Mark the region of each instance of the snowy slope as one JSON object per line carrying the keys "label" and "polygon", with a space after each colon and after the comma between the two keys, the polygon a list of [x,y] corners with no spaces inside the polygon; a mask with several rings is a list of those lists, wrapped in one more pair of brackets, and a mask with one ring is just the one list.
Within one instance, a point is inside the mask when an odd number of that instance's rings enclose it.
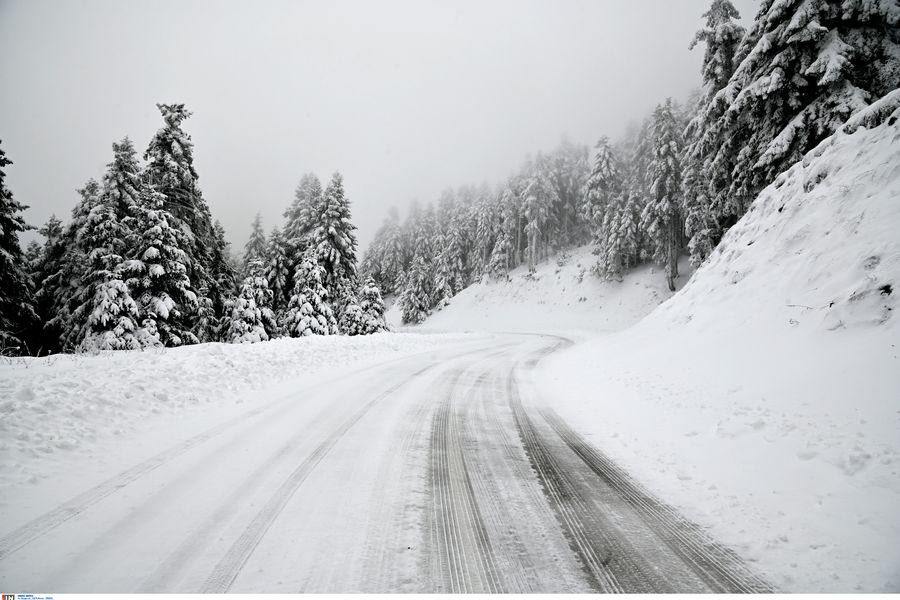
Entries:
{"label": "snowy slope", "polygon": [[635,327],[617,334],[600,337],[548,359],[538,376],[545,396],[568,421],[656,492],[755,563],[774,585],[786,591],[900,591],[900,320],[896,314],[900,266],[900,136],[896,111],[894,123],[830,137],[760,194],[750,212],[727,234],[720,247],[684,288]]}
{"label": "snowy slope", "polygon": [[[509,272],[509,281],[484,281],[471,285],[452,298],[449,305],[434,313],[419,329],[442,331],[482,331],[561,332],[578,337],[586,332],[617,331],[634,324],[671,296],[659,267],[647,265],[627,274],[621,282],[598,279],[590,270],[596,259],[588,245],[574,250],[565,256],[559,255],[537,266],[536,274],[529,275],[526,265]],[[387,314],[394,327],[399,325],[399,309],[393,305]],[[691,271],[686,260],[679,267],[684,275],[676,281],[683,285]]]}

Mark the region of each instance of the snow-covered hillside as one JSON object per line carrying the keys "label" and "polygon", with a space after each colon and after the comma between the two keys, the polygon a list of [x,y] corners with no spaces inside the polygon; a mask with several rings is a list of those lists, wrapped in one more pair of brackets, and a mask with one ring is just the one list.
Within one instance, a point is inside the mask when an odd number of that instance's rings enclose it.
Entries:
{"label": "snow-covered hillside", "polygon": [[900,332],[897,308],[900,258],[900,110],[887,124],[830,137],[761,193],[749,213],[729,232],[716,251],[682,290],[637,325],[621,333],[600,337],[550,358],[538,376],[546,398],[590,440],[654,490],[746,557],[777,587],[791,591],[900,591]]}
{"label": "snow-covered hillside", "polygon": [[[581,336],[586,332],[605,332],[618,331],[634,324],[672,295],[659,268],[648,264],[630,272],[620,281],[601,280],[590,272],[597,259],[586,245],[538,265],[535,273],[530,276],[526,265],[509,272],[509,281],[492,281],[488,279],[470,286],[452,298],[449,305],[434,313],[419,329],[457,331],[555,332]],[[401,326],[399,310],[394,303],[386,316],[394,328]],[[681,285],[688,279],[690,268],[685,259],[679,267],[684,275],[676,281]]]}

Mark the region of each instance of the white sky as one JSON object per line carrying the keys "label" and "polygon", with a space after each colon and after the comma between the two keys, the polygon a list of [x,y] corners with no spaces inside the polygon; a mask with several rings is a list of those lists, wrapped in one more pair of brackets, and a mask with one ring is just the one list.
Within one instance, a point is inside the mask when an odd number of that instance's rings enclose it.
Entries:
{"label": "white sky", "polygon": [[[111,156],[111,143],[129,134],[141,154],[161,122],[155,102],[183,102],[196,114],[184,124],[195,144],[195,162],[204,196],[237,248],[242,248],[255,212],[261,211],[266,229],[279,224],[301,174],[312,170],[326,183],[334,169],[342,171],[363,246],[370,240],[390,204],[404,210],[411,199],[432,200],[447,186],[504,180],[528,153],[553,148],[564,134],[574,142],[593,144],[600,135],[619,136],[630,121],[641,117],[666,96],[685,97],[698,83],[702,49],[686,49],[710,0],[570,0],[230,2],[222,1],[88,1],[0,0],[0,140],[13,165],[7,167],[7,182],[17,199],[31,206],[26,220],[40,226],[52,212],[67,221],[79,187],[91,176],[100,179]],[[755,16],[757,1],[734,0],[745,25]]]}

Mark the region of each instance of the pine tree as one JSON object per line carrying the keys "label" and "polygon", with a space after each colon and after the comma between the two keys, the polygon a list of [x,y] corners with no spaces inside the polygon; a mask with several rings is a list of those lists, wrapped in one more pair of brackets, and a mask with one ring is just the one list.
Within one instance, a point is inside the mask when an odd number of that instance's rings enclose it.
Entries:
{"label": "pine tree", "polygon": [[190,137],[182,128],[182,123],[193,114],[185,108],[184,104],[156,104],[166,124],[153,137],[144,155],[147,164],[145,175],[147,183],[164,196],[164,208],[176,220],[170,224],[183,230],[182,249],[186,255],[187,276],[203,297],[225,293],[218,286],[218,274],[214,271],[215,254],[219,244],[209,208],[198,186],[198,175],[193,163],[193,144]]}
{"label": "pine tree", "polygon": [[50,313],[52,317],[48,323],[48,328],[59,333],[59,348],[69,351],[77,348],[83,336],[87,315],[87,304],[94,295],[94,290],[85,278],[89,248],[84,242],[94,208],[101,205],[101,187],[95,179],[90,179],[78,192],[81,198],[72,211],[72,219],[65,228],[60,244],[61,254],[55,270],[41,284],[40,295],[50,297]]}
{"label": "pine tree", "polygon": [[896,2],[876,2],[824,0],[763,0],[755,20],[737,48],[734,61],[737,66],[728,82],[704,109],[704,119],[711,124],[703,133],[703,146],[711,151],[702,176],[710,182],[713,212],[722,220],[740,218],[759,191],[826,137],[830,135],[852,114],[896,88],[900,77],[900,38],[897,34],[900,12]]}
{"label": "pine tree", "polygon": [[12,193],[6,186],[4,168],[12,163],[6,156],[4,151],[0,147],[0,353],[25,353],[24,345],[27,331],[38,319],[34,309],[32,284],[28,275],[23,266],[24,262],[18,236],[29,228],[21,215],[27,207],[14,199]]}
{"label": "pine tree", "polygon": [[133,350],[160,344],[158,333],[151,333],[138,325],[141,317],[139,307],[133,299],[125,282],[120,279],[114,278],[104,281],[95,287],[95,295],[90,304],[91,310],[87,318],[84,336],[78,347],[82,350]]}
{"label": "pine tree", "polygon": [[287,242],[280,230],[276,226],[270,234],[265,256],[264,274],[273,295],[272,308],[276,315],[282,314],[290,298],[290,290],[287,285],[290,278],[290,265]]}
{"label": "pine tree", "polygon": [[313,236],[313,243],[316,249],[318,261],[325,269],[326,276],[325,281],[326,289],[333,289],[340,280],[355,280],[357,260],[356,254],[357,244],[355,233],[356,228],[351,222],[350,204],[344,193],[342,176],[336,171],[324,193]]}
{"label": "pine tree", "polygon": [[387,326],[385,320],[385,305],[380,290],[373,278],[370,277],[365,280],[359,294],[359,305],[363,313],[365,321],[365,334],[369,334],[387,331]]}
{"label": "pine tree", "polygon": [[288,307],[283,328],[288,335],[295,337],[314,335],[328,335],[338,333],[337,321],[332,310],[327,301],[328,293],[323,285],[325,270],[318,262],[315,249],[311,248],[303,254],[294,277],[295,285]]}
{"label": "pine tree", "polygon": [[266,281],[260,277],[248,276],[244,281],[238,296],[229,302],[230,313],[227,319],[227,326],[225,332],[225,341],[232,343],[255,343],[269,340],[269,335],[265,327],[266,318],[263,311],[257,303],[257,298],[259,294],[260,282]]}
{"label": "pine tree", "polygon": [[141,326],[148,330],[148,335],[156,335],[164,345],[169,346],[198,343],[198,339],[190,328],[190,319],[198,307],[198,299],[188,276],[188,254],[182,249],[187,243],[187,236],[173,223],[178,221],[165,209],[165,197],[147,185],[142,191],[135,215],[131,220],[130,226],[135,233],[135,253],[123,263],[122,271],[128,278],[126,282],[133,297],[138,304],[142,320]]}
{"label": "pine tree", "polygon": [[241,290],[242,296],[247,289],[252,295],[255,306],[259,312],[259,321],[264,328],[268,337],[273,338],[278,337],[279,333],[279,328],[273,306],[273,301],[274,295],[268,284],[268,280],[262,274],[265,270],[264,266],[260,264],[252,264],[248,267],[251,272],[260,273],[259,275],[249,276],[244,280]]}
{"label": "pine tree", "polygon": [[261,214],[257,213],[253,222],[250,237],[244,248],[244,253],[243,260],[245,277],[253,277],[261,275],[261,271],[264,267],[266,262],[266,255],[268,244],[262,226],[262,221]]}
{"label": "pine tree", "polygon": [[691,50],[700,42],[706,45],[702,69],[703,92],[696,113],[685,130],[684,172],[682,189],[685,232],[688,237],[692,264],[699,265],[711,252],[721,235],[720,226],[712,211],[712,199],[709,193],[709,180],[704,171],[704,165],[713,149],[706,147],[703,140],[705,132],[714,125],[710,121],[711,113],[704,108],[712,102],[714,97],[728,82],[734,71],[735,52],[744,34],[744,29],[733,21],[741,16],[729,0],[713,0],[710,9],[702,16],[706,17],[706,26],[698,32],[690,45]]}
{"label": "pine tree", "polygon": [[681,143],[671,99],[667,99],[665,103],[658,106],[654,112],[653,130],[655,153],[650,168],[652,179],[651,189],[652,199],[643,210],[641,226],[649,234],[652,250],[652,258],[664,266],[668,286],[671,291],[675,290],[674,280],[678,275],[677,263],[680,246],[681,217],[680,210],[681,164],[680,165]]}
{"label": "pine tree", "polygon": [[535,272],[537,263],[541,257],[541,238],[548,221],[550,202],[545,183],[539,173],[535,173],[532,177],[523,194],[524,198],[524,215],[526,220],[525,231],[528,242],[528,256],[529,272]]}
{"label": "pine tree", "polygon": [[421,254],[417,254],[413,260],[411,267],[406,279],[406,286],[398,300],[403,324],[418,324],[424,321],[430,313],[432,293],[430,273]]}
{"label": "pine tree", "polygon": [[[67,337],[68,346],[81,346],[85,337],[102,330],[106,334],[121,329],[121,333],[114,333],[115,337],[104,335],[100,345],[103,349],[133,348],[131,337],[137,328],[128,326],[124,321],[118,326],[109,325],[120,316],[116,310],[110,311],[112,303],[118,302],[124,307],[134,304],[121,277],[120,266],[125,259],[132,233],[128,226],[129,218],[136,213],[139,200],[139,168],[131,141],[126,137],[119,143],[113,143],[114,160],[108,164],[102,187],[84,220],[75,232],[74,243],[85,262],[79,266],[78,278],[83,291],[80,295],[82,300],[72,313],[72,330]],[[119,282],[104,285],[114,280]]]}
{"label": "pine tree", "polygon": [[323,200],[323,193],[321,183],[315,174],[310,173],[303,175],[295,193],[294,201],[284,214],[286,221],[284,235],[295,260],[299,261],[301,255],[309,244],[309,239],[315,229]]}
{"label": "pine tree", "polygon": [[494,246],[491,255],[489,265],[489,272],[491,277],[495,279],[507,279],[511,260],[512,245],[509,236],[508,232],[502,232],[497,242]]}

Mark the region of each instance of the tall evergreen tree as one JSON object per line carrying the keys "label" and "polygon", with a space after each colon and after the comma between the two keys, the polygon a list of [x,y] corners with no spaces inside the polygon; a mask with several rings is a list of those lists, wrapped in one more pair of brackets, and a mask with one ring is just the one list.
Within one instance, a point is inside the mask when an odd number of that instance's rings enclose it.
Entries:
{"label": "tall evergreen tree", "polygon": [[280,230],[276,226],[270,234],[266,251],[266,259],[264,273],[273,295],[272,307],[276,314],[281,314],[286,307],[290,297],[290,291],[288,284],[290,277],[290,265],[287,242]]}
{"label": "tall evergreen tree", "polygon": [[263,274],[257,270],[264,269],[268,243],[262,225],[262,218],[260,213],[257,213],[253,222],[250,236],[244,248],[244,253],[243,257],[245,277],[254,277]]}
{"label": "tall evergreen tree", "polygon": [[318,262],[315,248],[310,248],[302,256],[294,277],[295,285],[288,307],[283,328],[286,334],[292,337],[315,335],[329,335],[338,333],[337,321],[328,302],[328,293],[323,284],[325,277],[325,269]]}
{"label": "tall evergreen tree", "polygon": [[652,179],[651,190],[652,198],[643,211],[641,225],[647,232],[652,246],[652,258],[664,266],[668,286],[671,291],[675,290],[674,280],[678,275],[678,257],[680,250],[680,234],[682,225],[680,209],[681,166],[680,157],[682,149],[679,129],[673,113],[672,99],[667,99],[665,103],[658,106],[654,112],[653,131],[655,153],[650,168]]}
{"label": "tall evergreen tree", "polygon": [[364,333],[369,334],[381,332],[387,330],[387,325],[385,321],[385,305],[380,291],[376,283],[373,278],[369,277],[364,282],[359,294],[359,305],[363,313],[365,320],[365,328]]}
{"label": "tall evergreen tree", "polygon": [[714,148],[707,148],[704,142],[704,133],[715,125],[709,121],[713,115],[703,107],[710,104],[715,96],[728,82],[734,71],[734,61],[737,48],[745,32],[741,26],[733,21],[741,17],[729,0],[713,0],[709,10],[703,15],[706,19],[705,27],[698,32],[690,45],[691,50],[700,42],[706,45],[702,69],[703,92],[696,113],[685,130],[684,172],[682,189],[685,232],[688,237],[692,264],[697,265],[709,255],[721,236],[720,224],[713,214],[713,205],[708,177],[704,172],[704,166]]}
{"label": "tall evergreen tree", "polygon": [[164,209],[177,220],[173,225],[182,229],[185,236],[183,247],[186,257],[187,274],[194,287],[202,296],[211,297],[224,293],[218,287],[219,274],[214,271],[216,264],[221,265],[224,261],[216,260],[216,252],[221,250],[209,208],[198,185],[198,176],[193,159],[193,144],[190,137],[182,128],[182,123],[193,114],[185,108],[184,104],[156,104],[166,124],[156,132],[144,155],[147,164],[145,174],[146,182],[164,196]]}
{"label": "tall evergreen tree", "polygon": [[188,256],[182,247],[188,244],[187,235],[176,225],[177,221],[165,208],[165,196],[147,185],[142,191],[135,215],[130,225],[135,233],[135,253],[122,266],[123,274],[128,277],[126,283],[139,307],[142,320],[141,325],[148,331],[148,335],[157,337],[165,346],[176,346],[200,342],[190,328],[191,318],[198,308],[198,297],[191,284],[188,274]]}
{"label": "tall evergreen tree", "polygon": [[24,268],[24,261],[19,241],[19,233],[29,229],[21,214],[27,207],[14,199],[12,192],[7,187],[5,181],[5,167],[13,163],[6,157],[4,150],[0,147],[0,353],[23,353],[27,330],[38,320],[34,309],[32,284],[28,275]]}

